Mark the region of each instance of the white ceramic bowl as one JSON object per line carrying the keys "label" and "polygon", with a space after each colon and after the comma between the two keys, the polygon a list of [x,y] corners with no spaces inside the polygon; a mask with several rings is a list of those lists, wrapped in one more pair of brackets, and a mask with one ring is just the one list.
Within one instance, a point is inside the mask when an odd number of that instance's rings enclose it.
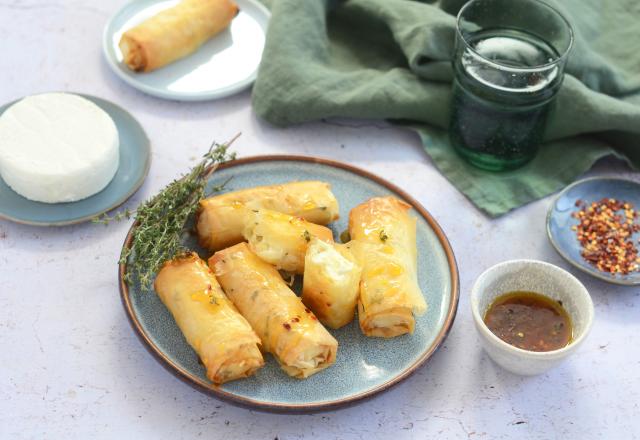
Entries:
{"label": "white ceramic bowl", "polygon": [[[539,374],[558,364],[571,353],[573,353],[583,341],[588,333],[592,324],[594,312],[593,304],[589,293],[581,282],[568,272],[551,264],[534,260],[511,260],[493,266],[480,275],[472,288],[471,297],[472,314],[484,348],[491,358],[504,368],[516,374],[525,375],[534,375]],[[505,342],[492,333],[483,320],[485,313],[496,297],[514,291],[526,291],[535,292],[560,301],[571,318],[573,329],[573,337],[571,342],[561,349],[545,352],[536,352],[520,349]]]}

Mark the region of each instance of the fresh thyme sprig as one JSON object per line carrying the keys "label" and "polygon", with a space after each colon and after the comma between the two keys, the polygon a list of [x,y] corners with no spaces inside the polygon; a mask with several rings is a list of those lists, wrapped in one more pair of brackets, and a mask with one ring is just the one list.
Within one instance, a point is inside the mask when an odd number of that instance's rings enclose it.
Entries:
{"label": "fresh thyme sprig", "polygon": [[[240,134],[224,144],[213,143],[201,162],[192,168],[189,173],[173,181],[151,199],[141,204],[134,212],[125,210],[113,216],[104,215],[93,221],[106,224],[112,221],[118,221],[135,215],[135,227],[130,247],[124,247],[120,257],[120,264],[128,264],[124,279],[128,284],[137,279],[143,289],[150,289],[154,278],[163,263],[188,250],[180,243],[185,226],[190,217],[196,212],[199,202],[205,195],[205,189],[208,179],[221,163],[235,159],[235,153],[229,153],[228,149]],[[223,185],[213,188],[214,192],[222,189]]]}

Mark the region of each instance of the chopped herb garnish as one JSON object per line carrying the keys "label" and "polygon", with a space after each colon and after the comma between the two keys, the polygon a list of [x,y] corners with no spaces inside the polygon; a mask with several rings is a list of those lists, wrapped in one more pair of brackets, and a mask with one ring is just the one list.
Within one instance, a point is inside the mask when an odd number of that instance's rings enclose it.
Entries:
{"label": "chopped herb garnish", "polygon": [[306,242],[310,242],[311,238],[311,236],[307,229],[305,230],[302,235]]}
{"label": "chopped herb garnish", "polygon": [[382,242],[386,242],[387,241],[389,237],[388,236],[385,232],[384,230],[381,230],[379,234],[379,237]]}
{"label": "chopped herb garnish", "polygon": [[281,276],[287,285],[291,287],[295,282],[295,273],[288,272],[281,269],[280,274]]}
{"label": "chopped herb garnish", "polygon": [[346,243],[352,240],[349,232],[346,228],[340,235],[340,239],[342,243]]}

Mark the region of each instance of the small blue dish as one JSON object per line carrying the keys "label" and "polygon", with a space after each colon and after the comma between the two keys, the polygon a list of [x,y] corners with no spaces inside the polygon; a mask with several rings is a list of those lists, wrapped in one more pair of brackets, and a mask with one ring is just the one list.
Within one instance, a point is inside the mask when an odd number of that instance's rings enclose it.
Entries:
{"label": "small blue dish", "polygon": [[[587,262],[581,255],[581,247],[571,227],[579,223],[571,214],[577,210],[576,204],[578,200],[589,203],[606,198],[613,198],[631,203],[640,210],[640,183],[624,179],[609,177],[595,177],[581,180],[570,185],[561,192],[552,204],[547,215],[547,232],[551,243],[561,256],[577,268],[595,277],[608,282],[621,285],[640,285],[640,271],[635,271],[626,275],[616,275],[601,271]],[[633,238],[635,245],[639,246],[640,233],[635,233]]]}
{"label": "small blue dish", "polygon": [[[10,220],[18,223],[39,226],[60,226],[85,222],[124,203],[142,184],[147,175],[150,165],[150,143],[141,125],[127,112],[119,106],[100,98],[82,94],[77,94],[96,104],[112,118],[118,130],[120,142],[120,160],[119,167],[112,181],[100,192],[85,199],[74,202],[50,204],[32,201],[16,193],[0,178],[0,218]],[[0,107],[0,115],[15,101]]]}
{"label": "small blue dish", "polygon": [[[296,156],[260,156],[236,160],[222,165],[209,180],[209,189],[228,181],[225,191],[299,180],[321,180],[329,183],[340,204],[340,218],[330,225],[335,238],[347,228],[349,210],[371,197],[393,195],[412,205],[411,215],[417,218],[418,279],[428,305],[428,311],[417,319],[414,333],[391,339],[370,338],[363,335],[356,320],[341,329],[330,331],[339,342],[336,364],[304,380],[288,377],[271,355],[265,355],[266,365],[253,376],[216,386],[207,380],[204,369],[192,348],[188,345],[170,313],[153,291],[145,291],[135,282],[128,286],[123,280],[127,265],[121,264],[119,270],[121,296],[129,320],[143,343],[160,363],[179,378],[203,392],[247,407],[280,412],[305,412],[329,409],[350,404],[386,390],[418,369],[441,345],[453,323],[458,303],[458,272],[453,252],[442,230],[428,212],[405,192],[381,178],[346,164],[324,159]],[[185,234],[185,246],[199,251],[202,258],[211,255],[198,248],[193,234]],[[135,224],[127,236],[124,246],[130,247]]]}

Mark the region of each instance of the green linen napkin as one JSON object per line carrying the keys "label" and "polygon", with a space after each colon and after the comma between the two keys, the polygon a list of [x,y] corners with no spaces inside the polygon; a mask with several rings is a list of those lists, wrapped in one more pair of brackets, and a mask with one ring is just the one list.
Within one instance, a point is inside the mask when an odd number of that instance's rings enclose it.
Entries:
{"label": "green linen napkin", "polygon": [[271,0],[272,15],[262,61],[253,91],[253,106],[258,115],[276,125],[282,126],[329,117],[380,118],[398,120],[419,133],[426,151],[440,171],[477,206],[493,217],[556,191],[587,170],[600,158],[612,154],[624,159],[635,169],[640,168],[640,4],[637,0],[569,0],[550,2],[567,16],[574,26],[576,40],[567,68],[567,73],[559,95],[555,115],[548,127],[546,141],[537,157],[526,166],[514,171],[499,173],[483,172],[464,163],[451,148],[446,131],[450,109],[452,70],[450,63],[455,33],[455,16],[465,0],[422,2],[408,0]]}

